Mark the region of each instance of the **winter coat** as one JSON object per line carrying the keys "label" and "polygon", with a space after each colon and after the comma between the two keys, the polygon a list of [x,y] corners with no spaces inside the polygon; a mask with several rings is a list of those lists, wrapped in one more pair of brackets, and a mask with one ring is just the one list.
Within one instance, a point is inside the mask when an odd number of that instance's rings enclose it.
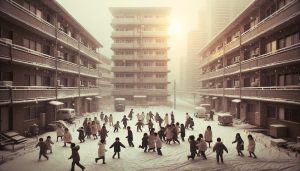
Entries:
{"label": "winter coat", "polygon": [[169,123],[169,119],[167,115],[165,115],[164,119],[165,125],[168,125]]}
{"label": "winter coat", "polygon": [[142,146],[144,147],[148,146],[148,136],[146,136],[142,138]]}
{"label": "winter coat", "polygon": [[161,139],[156,137],[155,142],[156,148],[161,148],[162,147],[162,143]]}
{"label": "winter coat", "polygon": [[206,142],[212,142],[212,131],[210,130],[206,130],[204,134],[204,138]]}
{"label": "winter coat", "polygon": [[40,147],[40,154],[45,154],[47,150],[47,146],[45,142],[41,141],[37,143],[39,144],[36,145],[36,147]]}
{"label": "winter coat", "polygon": [[96,119],[95,122],[96,126],[98,131],[102,130],[101,129],[100,121]]}
{"label": "winter coat", "polygon": [[203,151],[203,152],[207,150],[207,144],[202,138],[197,144],[197,146],[199,150],[199,151]]}
{"label": "winter coat", "polygon": [[146,119],[148,121],[151,119],[149,114],[147,114]]}
{"label": "winter coat", "polygon": [[213,148],[213,152],[217,151],[215,152],[218,154],[223,154],[224,149],[228,154],[228,151],[225,145],[221,142],[217,142],[214,146]]}
{"label": "winter coat", "polygon": [[171,128],[167,128],[165,132],[166,139],[172,139],[173,137],[173,133]]}
{"label": "winter coat", "polygon": [[255,148],[256,144],[254,140],[252,139],[253,140],[249,140],[248,149],[249,152],[255,152]]}
{"label": "winter coat", "polygon": [[100,135],[100,139],[106,139],[108,131],[107,132],[106,128],[102,128],[99,133]]}
{"label": "winter coat", "polygon": [[148,138],[148,142],[149,148],[155,148],[155,143],[156,137],[152,134],[153,135],[150,134]]}
{"label": "winter coat", "polygon": [[131,110],[128,115],[129,118],[132,118],[133,116],[133,111]]}
{"label": "winter coat", "polygon": [[142,121],[140,121],[136,123],[136,125],[139,129],[140,128],[144,125],[142,122]]}
{"label": "winter coat", "polygon": [[91,135],[91,129],[90,125],[86,125],[88,126],[85,128],[86,135],[89,135],[87,136]]}
{"label": "winter coat", "polygon": [[93,134],[97,134],[98,131],[97,126],[96,124],[92,124],[91,127],[91,133]]}
{"label": "winter coat", "polygon": [[52,140],[50,139],[46,139],[45,141],[46,147],[47,149],[51,149],[51,144],[54,144]]}
{"label": "winter coat", "polygon": [[78,162],[80,161],[80,156],[78,152],[80,148],[79,146],[76,146],[71,148],[72,149],[72,153],[70,158],[74,159],[73,160],[73,161]]}
{"label": "winter coat", "polygon": [[58,137],[59,136],[63,136],[64,132],[64,128],[62,127],[57,127],[56,132]]}
{"label": "winter coat", "polygon": [[105,148],[106,144],[104,143],[99,142],[98,145],[99,146],[98,149],[98,157],[100,157],[105,156],[105,152],[107,151]]}
{"label": "winter coat", "polygon": [[180,128],[181,137],[185,137],[185,127],[183,126],[181,127]]}
{"label": "winter coat", "polygon": [[71,136],[70,132],[65,132],[63,138],[65,143],[73,141],[72,140],[72,134]]}
{"label": "winter coat", "polygon": [[174,124],[175,123],[175,119],[173,113],[171,116],[171,124]]}
{"label": "winter coat", "polygon": [[121,147],[125,148],[125,147],[121,142],[117,141],[113,143],[110,147],[110,148],[114,147],[114,152],[120,152],[121,151]]}
{"label": "winter coat", "polygon": [[77,130],[79,133],[78,139],[81,140],[79,139],[84,139],[85,135],[84,134],[84,130],[83,129],[79,129]]}
{"label": "winter coat", "polygon": [[124,117],[122,120],[123,124],[126,125],[124,124],[128,125],[127,124],[128,119]]}
{"label": "winter coat", "polygon": [[150,122],[147,124],[149,129],[152,129],[154,124],[152,123],[154,122]]}
{"label": "winter coat", "polygon": [[233,143],[237,143],[236,149],[239,151],[245,150],[244,149],[244,140],[243,142],[242,138],[238,137],[240,138],[236,138],[235,141],[231,142]]}
{"label": "winter coat", "polygon": [[109,116],[109,122],[112,123],[113,123],[113,116]]}
{"label": "winter coat", "polygon": [[197,151],[196,141],[194,140],[190,140],[189,144],[190,142],[190,152],[192,153],[196,153]]}
{"label": "winter coat", "polygon": [[128,136],[126,137],[128,140],[129,141],[133,141],[133,134],[131,130],[128,130]]}
{"label": "winter coat", "polygon": [[118,124],[117,122],[114,126],[114,128],[120,128],[119,122]]}

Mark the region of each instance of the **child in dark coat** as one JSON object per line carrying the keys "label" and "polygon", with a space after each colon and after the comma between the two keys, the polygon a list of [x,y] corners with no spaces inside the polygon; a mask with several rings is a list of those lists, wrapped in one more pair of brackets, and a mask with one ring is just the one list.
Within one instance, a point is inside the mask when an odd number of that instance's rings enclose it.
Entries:
{"label": "child in dark coat", "polygon": [[114,147],[114,154],[112,158],[114,159],[116,154],[118,154],[118,158],[120,158],[120,155],[121,147],[126,148],[119,140],[121,140],[117,137],[115,140],[115,141],[110,147],[110,148]]}
{"label": "child in dark coat", "polygon": [[235,139],[236,140],[231,143],[237,143],[236,150],[237,148],[238,156],[244,157],[243,156],[245,155],[241,152],[244,150],[244,142],[241,137],[239,133],[237,133]]}
{"label": "child in dark coat", "polygon": [[127,115],[124,115],[122,120],[124,128],[123,126],[123,129],[126,129],[128,120],[129,119],[125,116]]}
{"label": "child in dark coat", "polygon": [[182,141],[186,141],[184,140],[185,134],[185,128],[184,124],[181,124],[180,129],[181,137]]}
{"label": "child in dark coat", "polygon": [[193,131],[194,127],[193,129],[194,126],[194,123],[193,118],[190,118],[190,127]]}
{"label": "child in dark coat", "polygon": [[128,133],[128,134],[126,138],[128,139],[128,143],[130,147],[134,147],[134,145],[132,141],[133,141],[133,134],[131,130],[130,126],[127,127]]}
{"label": "child in dark coat", "polygon": [[39,147],[40,148],[39,155],[39,160],[41,160],[41,156],[44,156],[48,161],[49,157],[46,155],[47,151],[47,146],[45,142],[44,143],[43,138],[39,138],[39,141],[37,145],[36,144],[36,148]]}
{"label": "child in dark coat", "polygon": [[106,126],[102,126],[102,128],[99,133],[100,139],[103,140],[101,139],[105,140],[109,131],[107,131]]}
{"label": "child in dark coat", "polygon": [[79,137],[78,138],[80,141],[80,143],[86,142],[85,141],[84,129],[85,128],[81,127],[77,130],[79,133]]}
{"label": "child in dark coat", "polygon": [[221,142],[221,138],[217,138],[217,142],[214,146],[213,148],[213,152],[217,151],[216,152],[217,163],[219,163],[219,158],[221,158],[221,162],[223,163],[223,153],[224,149],[228,154],[228,151],[225,145]]}
{"label": "child in dark coat", "polygon": [[139,132],[139,129],[142,133],[142,131],[141,127],[144,125],[142,121],[140,119],[136,124],[137,128],[137,132]]}
{"label": "child in dark coat", "polygon": [[120,128],[119,122],[118,120],[114,126],[114,132],[118,132],[119,127]]}
{"label": "child in dark coat", "polygon": [[84,171],[85,167],[79,163],[80,161],[80,156],[78,152],[80,148],[79,146],[75,146],[75,143],[71,143],[72,154],[71,155],[69,158],[69,159],[73,159],[71,167],[71,171],[74,171],[74,168],[75,164],[81,168],[82,170],[83,171]]}
{"label": "child in dark coat", "polygon": [[161,141],[165,141],[165,133],[164,135],[165,130],[164,127],[161,127],[161,128],[158,132],[159,137]]}
{"label": "child in dark coat", "polygon": [[196,141],[195,140],[195,136],[191,135],[190,137],[189,135],[190,150],[191,155],[188,156],[188,160],[191,158],[193,161],[197,152]]}
{"label": "child in dark coat", "polygon": [[144,152],[147,152],[148,144],[148,134],[146,133],[144,133],[144,135],[142,139],[142,145],[141,145],[138,147],[144,149]]}

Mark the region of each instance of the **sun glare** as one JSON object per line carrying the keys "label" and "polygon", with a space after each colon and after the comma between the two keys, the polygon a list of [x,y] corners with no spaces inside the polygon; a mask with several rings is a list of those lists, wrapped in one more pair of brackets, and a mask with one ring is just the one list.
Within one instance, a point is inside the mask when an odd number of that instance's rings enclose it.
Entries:
{"label": "sun glare", "polygon": [[172,22],[171,20],[171,23],[169,27],[169,34],[172,35],[180,33],[182,29],[181,27],[181,23],[177,20],[173,20]]}

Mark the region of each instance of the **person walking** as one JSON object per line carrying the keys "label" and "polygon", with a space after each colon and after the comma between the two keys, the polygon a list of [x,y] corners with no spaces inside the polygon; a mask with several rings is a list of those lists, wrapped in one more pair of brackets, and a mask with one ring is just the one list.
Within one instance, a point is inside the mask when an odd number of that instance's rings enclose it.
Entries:
{"label": "person walking", "polygon": [[104,119],[104,114],[105,113],[101,112],[100,117],[101,121],[105,120]]}
{"label": "person walking", "polygon": [[127,138],[129,146],[132,147],[134,147],[133,140],[133,134],[131,130],[130,126],[127,127],[128,134],[126,138]]}
{"label": "person walking", "polygon": [[144,124],[143,123],[140,119],[136,124],[137,128],[137,132],[141,131],[142,133],[142,129],[141,129]]}
{"label": "person walking", "polygon": [[37,143],[36,148],[39,147],[40,148],[39,155],[39,160],[38,158],[39,162],[41,160],[41,156],[45,157],[48,161],[49,158],[46,153],[47,153],[47,146],[45,142],[44,143],[43,138],[39,138],[39,142]]}
{"label": "person walking", "polygon": [[131,109],[128,115],[128,117],[131,121],[133,117],[133,112],[134,114],[133,109]]}
{"label": "person walking", "polygon": [[67,142],[69,144],[71,144],[72,138],[72,137],[71,133],[70,133],[68,128],[65,128],[64,135],[64,139],[63,137],[64,141],[64,146],[62,147],[66,147]]}
{"label": "person walking", "polygon": [[185,129],[184,124],[181,124],[180,127],[180,132],[182,141],[184,142],[185,140],[184,141],[185,135]]}
{"label": "person walking", "polygon": [[113,117],[111,113],[108,119],[109,121],[109,126],[113,126]]}
{"label": "person walking", "polygon": [[243,156],[245,155],[241,152],[244,150],[244,142],[241,137],[239,133],[237,133],[235,137],[235,140],[231,143],[234,144],[232,143],[237,143],[236,149],[238,154],[238,156],[244,157]]}
{"label": "person walking", "polygon": [[257,157],[254,152],[255,152],[255,148],[256,144],[252,136],[252,135],[249,134],[248,136],[248,140],[249,144],[248,145],[249,157],[252,157],[253,154],[253,159],[256,159]]}
{"label": "person walking", "polygon": [[80,140],[80,143],[86,142],[85,141],[84,128],[82,127],[78,128],[77,130],[79,133],[78,139]]}
{"label": "person walking", "polygon": [[207,126],[207,128],[204,134],[204,138],[207,143],[209,144],[209,148],[211,148],[210,143],[211,145],[212,139],[212,133],[211,126]]}
{"label": "person walking", "polygon": [[86,170],[85,169],[85,167],[79,163],[80,161],[80,156],[78,150],[79,152],[80,146],[76,145],[78,146],[75,146],[75,143],[71,143],[71,147],[72,153],[70,157],[69,158],[69,159],[73,159],[71,167],[71,171],[74,171],[74,168],[75,164],[82,169],[82,171]]}
{"label": "person walking", "polygon": [[223,158],[223,151],[226,151],[228,153],[227,147],[221,142],[221,138],[217,138],[217,142],[214,146],[213,148],[213,152],[216,152],[217,163],[219,163],[219,158],[220,158],[222,163],[224,163]]}
{"label": "person walking", "polygon": [[58,142],[58,138],[60,137],[62,142],[63,139],[64,129],[62,125],[59,123],[57,125],[56,131],[57,137],[57,141],[55,142]]}
{"label": "person walking", "polygon": [[119,124],[119,122],[118,120],[114,126],[114,133],[117,132],[118,132],[119,128],[121,128]]}
{"label": "person walking", "polygon": [[117,137],[115,140],[115,141],[110,147],[110,148],[114,147],[114,154],[112,158],[114,159],[116,154],[118,154],[118,158],[120,158],[121,147],[126,148],[120,141],[121,140]]}
{"label": "person walking", "polygon": [[125,116],[127,115],[124,115],[122,120],[124,128],[123,126],[123,129],[126,129],[128,120],[129,119]]}
{"label": "person walking", "polygon": [[148,137],[148,143],[149,149],[148,147],[148,152],[150,152],[150,150],[153,150],[153,152],[157,152],[155,150],[155,142],[156,138],[154,134],[154,132],[150,132],[150,135]]}
{"label": "person walking", "polygon": [[105,153],[107,150],[105,148],[106,144],[104,139],[101,139],[98,144],[98,158],[95,158],[95,161],[97,164],[98,160],[102,159],[102,163],[105,164],[106,164],[105,161]]}
{"label": "person walking", "polygon": [[174,124],[175,122],[175,118],[173,112],[171,112],[171,124]]}
{"label": "person walking", "polygon": [[202,156],[204,160],[205,159],[206,161],[207,158],[205,152],[207,149],[207,145],[205,141],[203,139],[203,135],[201,134],[199,134],[198,142],[197,146],[199,150],[198,154]]}
{"label": "person walking", "polygon": [[161,147],[162,149],[162,142],[160,138],[159,138],[157,133],[154,133],[155,139],[155,144],[157,151],[158,155],[162,156]]}
{"label": "person walking", "polygon": [[195,142],[195,137],[196,136],[192,135],[190,136],[189,137],[190,151],[191,154],[188,156],[187,155],[188,161],[190,159],[194,160],[195,156],[197,152],[196,141]]}
{"label": "person walking", "polygon": [[164,118],[165,126],[169,125],[169,121],[168,114],[166,113]]}
{"label": "person walking", "polygon": [[141,145],[138,147],[144,149],[144,152],[147,152],[148,144],[148,134],[146,133],[144,133],[142,140],[142,145]]}
{"label": "person walking", "polygon": [[110,131],[107,131],[106,126],[102,126],[102,128],[99,133],[100,139],[101,140],[105,140],[106,138],[107,136],[108,138],[108,132]]}
{"label": "person walking", "polygon": [[51,154],[52,152],[52,145],[50,144],[54,144],[52,140],[51,141],[51,136],[47,136],[47,139],[45,140],[46,148],[46,153],[49,149],[50,151]]}
{"label": "person walking", "polygon": [[95,121],[92,121],[91,128],[91,132],[93,136],[94,140],[98,138],[97,136],[98,130],[98,126],[97,126]]}

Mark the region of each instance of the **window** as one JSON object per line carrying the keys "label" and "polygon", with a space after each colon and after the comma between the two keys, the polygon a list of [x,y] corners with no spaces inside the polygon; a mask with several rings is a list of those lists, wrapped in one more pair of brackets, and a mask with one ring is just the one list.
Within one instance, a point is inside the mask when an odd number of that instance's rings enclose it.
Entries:
{"label": "window", "polygon": [[38,108],[33,106],[29,106],[31,107],[25,107],[24,110],[24,120],[32,120],[38,118],[38,114],[37,111],[38,113]]}
{"label": "window", "polygon": [[255,113],[256,111],[256,105],[254,104],[247,104],[247,113]]}
{"label": "window", "polygon": [[156,73],[156,78],[165,78],[166,74],[162,73],[158,73],[157,75]]}
{"label": "window", "polygon": [[300,123],[300,111],[299,109],[289,108],[285,108],[284,111],[284,120],[295,122]]}
{"label": "window", "polygon": [[278,49],[284,48],[285,46],[285,38],[282,38],[278,40]]}
{"label": "window", "polygon": [[152,73],[144,73],[143,76],[146,77],[152,77]]}
{"label": "window", "polygon": [[156,66],[166,66],[166,62],[156,62]]}
{"label": "window", "polygon": [[154,87],[156,87],[156,89],[166,89],[166,85],[164,84],[158,84]]}
{"label": "window", "polygon": [[28,39],[24,38],[23,41],[23,46],[29,49],[30,47],[30,41]]}
{"label": "window", "polygon": [[276,106],[268,105],[266,110],[267,112],[267,117],[270,118],[276,118]]}

